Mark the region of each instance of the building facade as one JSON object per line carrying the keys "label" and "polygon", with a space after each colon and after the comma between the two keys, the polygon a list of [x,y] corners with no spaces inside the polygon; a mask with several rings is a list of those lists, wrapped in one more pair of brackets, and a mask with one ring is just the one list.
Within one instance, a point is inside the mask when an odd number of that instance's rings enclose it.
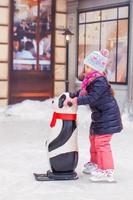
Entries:
{"label": "building facade", "polygon": [[[85,55],[91,51],[96,49],[105,48],[109,49],[112,58],[111,65],[114,69],[111,69],[112,75],[110,79],[111,84],[115,91],[115,96],[119,104],[120,108],[122,112],[127,108],[131,115],[133,112],[133,91],[132,87],[133,83],[133,70],[132,51],[132,47],[133,43],[132,40],[133,34],[132,21],[133,5],[133,1],[123,0],[118,0],[114,1],[108,0],[107,1],[101,0],[89,0],[69,1],[68,3],[68,20],[69,26],[76,36],[72,40],[70,44],[70,53],[69,57],[71,57],[69,61],[69,66],[75,66],[74,68],[70,67],[71,80],[71,84],[78,88],[80,83],[76,78],[76,82],[72,77],[80,71],[80,64],[82,67],[82,61]],[[77,48],[72,48],[75,46]]]}
{"label": "building facade", "polygon": [[[132,113],[133,103],[133,91],[132,87],[133,83],[133,62],[132,58],[133,34],[132,18],[133,8],[133,0],[99,0],[54,0],[0,0],[0,106],[20,102],[27,99],[43,100],[60,94],[65,90],[66,82],[66,73],[68,73],[69,85],[69,90],[73,91],[79,87],[80,82],[77,78],[80,72],[83,60],[86,54],[95,49],[108,48],[111,54],[110,65],[111,76],[110,81],[115,91],[116,96],[122,112],[126,105],[130,113]],[[67,48],[65,37],[62,33],[67,27],[72,31],[73,35],[69,44],[69,52]]]}
{"label": "building facade", "polygon": [[49,0],[0,0],[0,106],[4,105],[16,103],[21,101],[27,99],[43,100],[57,95],[65,90],[65,79],[66,49],[66,45],[65,36],[61,34],[67,26],[67,0],[55,0],[57,1]]}

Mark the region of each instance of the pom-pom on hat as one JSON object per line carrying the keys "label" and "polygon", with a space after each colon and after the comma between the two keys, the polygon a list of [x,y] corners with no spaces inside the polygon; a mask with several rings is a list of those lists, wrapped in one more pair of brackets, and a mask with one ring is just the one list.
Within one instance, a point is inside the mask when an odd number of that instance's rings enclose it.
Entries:
{"label": "pom-pom on hat", "polygon": [[86,56],[84,60],[84,64],[88,65],[90,67],[95,70],[100,71],[98,72],[103,72],[105,71],[108,60],[109,55],[109,51],[106,49],[101,49],[101,51],[93,51],[88,55]]}

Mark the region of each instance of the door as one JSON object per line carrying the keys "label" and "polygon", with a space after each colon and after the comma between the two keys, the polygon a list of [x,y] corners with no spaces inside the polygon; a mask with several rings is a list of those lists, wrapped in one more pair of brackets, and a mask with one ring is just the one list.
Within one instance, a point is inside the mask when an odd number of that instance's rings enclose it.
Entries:
{"label": "door", "polygon": [[26,99],[37,100],[43,100],[49,98],[53,96],[53,71],[52,64],[53,62],[52,45],[54,18],[54,5],[52,4],[53,0],[15,0],[13,4],[13,29],[12,48],[13,46],[12,55],[12,63],[10,71],[10,83],[9,92],[10,96],[9,103],[13,104],[14,103],[20,102]]}

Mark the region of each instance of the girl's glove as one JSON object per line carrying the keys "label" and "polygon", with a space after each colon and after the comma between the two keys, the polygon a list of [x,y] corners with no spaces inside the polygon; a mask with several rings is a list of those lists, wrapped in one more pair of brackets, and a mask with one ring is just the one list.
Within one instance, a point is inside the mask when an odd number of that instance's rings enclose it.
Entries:
{"label": "girl's glove", "polygon": [[73,98],[68,98],[64,101],[63,105],[66,107],[67,106],[77,105],[77,97]]}
{"label": "girl's glove", "polygon": [[68,98],[64,101],[63,105],[66,107],[70,105],[72,106],[71,100],[73,100],[71,98]]}
{"label": "girl's glove", "polygon": [[75,98],[72,98],[72,103],[73,105],[77,105],[77,97],[73,97]]}

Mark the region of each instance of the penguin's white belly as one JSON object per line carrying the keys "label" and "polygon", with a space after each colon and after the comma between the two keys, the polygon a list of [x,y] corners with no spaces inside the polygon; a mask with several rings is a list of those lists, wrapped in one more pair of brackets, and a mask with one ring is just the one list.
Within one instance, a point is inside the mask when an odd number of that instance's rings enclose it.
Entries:
{"label": "penguin's white belly", "polygon": [[56,156],[62,154],[70,152],[72,152],[76,151],[76,152],[78,151],[77,138],[77,128],[76,128],[73,133],[72,135],[66,143],[54,150],[50,152],[48,152],[49,158],[51,158]]}
{"label": "penguin's white belly", "polygon": [[63,124],[62,120],[58,119],[55,126],[56,127],[52,127],[50,132],[48,136],[47,143],[47,145],[51,143],[55,138],[57,138],[60,133],[62,129],[62,124]]}

